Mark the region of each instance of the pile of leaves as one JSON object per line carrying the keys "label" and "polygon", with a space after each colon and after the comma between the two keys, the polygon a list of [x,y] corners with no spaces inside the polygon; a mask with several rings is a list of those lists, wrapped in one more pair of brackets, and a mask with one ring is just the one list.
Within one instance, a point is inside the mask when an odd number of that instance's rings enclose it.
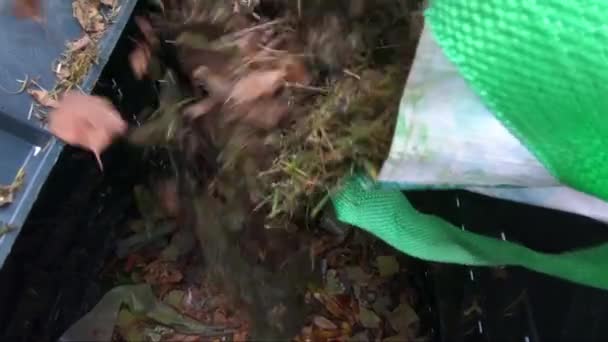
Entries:
{"label": "pile of leaves", "polygon": [[[148,15],[135,18],[141,32],[129,59],[136,77],[157,81],[160,105],[137,118],[143,123],[128,133],[128,141],[143,147],[149,158],[165,160],[164,181],[156,182],[165,213],[171,220],[175,239],[197,244],[209,288],[221,289],[232,304],[243,306],[251,338],[272,340],[296,336],[308,317],[305,302],[316,300],[329,309],[300,334],[303,340],[325,336],[328,340],[353,335],[359,327],[374,330],[373,336],[387,337],[393,335],[412,337],[408,329],[386,329],[387,312],[372,312],[373,301],[344,301],[336,294],[308,288],[329,271],[317,265],[317,257],[346,241],[349,234],[333,219],[328,200],[346,178],[359,171],[374,176],[388,152],[402,87],[414,52],[415,42],[408,39],[421,27],[411,24],[412,1],[401,0],[361,1],[307,1],[269,0],[247,1],[206,0],[164,0],[156,3],[157,8]],[[160,271],[176,284],[184,280],[175,273]],[[183,258],[184,247],[173,247],[173,258]],[[141,208],[142,215],[160,211]],[[346,280],[345,291],[353,284],[341,275]]]}

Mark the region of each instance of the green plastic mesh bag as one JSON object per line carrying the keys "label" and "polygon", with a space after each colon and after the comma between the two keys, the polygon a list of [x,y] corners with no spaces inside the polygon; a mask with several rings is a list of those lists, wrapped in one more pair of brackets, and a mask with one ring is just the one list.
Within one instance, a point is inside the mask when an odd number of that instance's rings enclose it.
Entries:
{"label": "green plastic mesh bag", "polygon": [[[433,33],[444,51],[486,105],[501,121],[541,162],[559,181],[608,201],[608,26],[604,18],[608,12],[608,0],[432,0],[431,7],[426,14]],[[379,190],[358,177],[349,183],[333,199],[338,217],[345,222],[363,228],[405,253],[426,260],[478,266],[516,265],[581,284],[608,290],[608,244],[557,254],[541,253],[517,244],[463,231],[438,218],[418,213],[399,191]]]}
{"label": "green plastic mesh bag", "polygon": [[608,11],[608,1],[602,0],[575,1],[571,0],[434,0],[425,15],[435,37],[447,55],[458,67],[460,72],[488,107],[560,181],[580,190],[608,200],[608,25],[605,18]]}
{"label": "green plastic mesh bag", "polygon": [[608,244],[558,254],[542,253],[517,244],[461,230],[438,217],[419,213],[410,204],[401,192],[378,189],[365,178],[354,178],[344,186],[341,192],[334,196],[333,201],[337,216],[342,221],[364,229],[401,251],[414,257],[435,262],[445,262],[476,266],[489,266],[508,265],[519,266],[581,284],[608,290]]}

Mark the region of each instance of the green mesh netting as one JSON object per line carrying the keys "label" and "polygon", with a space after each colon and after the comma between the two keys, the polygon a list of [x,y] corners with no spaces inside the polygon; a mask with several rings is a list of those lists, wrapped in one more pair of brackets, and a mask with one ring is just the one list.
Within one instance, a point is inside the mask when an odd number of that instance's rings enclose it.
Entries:
{"label": "green mesh netting", "polygon": [[[608,12],[608,0],[575,1],[571,0],[433,0],[427,16],[436,39],[467,81],[490,109],[537,157],[561,182],[608,200],[608,27],[604,18]],[[355,179],[334,197],[334,205],[341,220],[367,230],[403,252],[425,260],[482,266],[497,265],[516,265],[593,287],[608,289],[608,244],[559,254],[540,253],[516,244],[463,231],[438,218],[418,213],[400,192],[366,188],[361,179]]]}
{"label": "green mesh netting", "polygon": [[401,192],[382,190],[369,186],[369,182],[362,178],[355,178],[346,184],[344,188],[333,199],[338,219],[368,231],[404,253],[425,260],[479,266],[510,265],[522,266],[546,274],[597,288],[608,289],[608,244],[557,254],[541,253],[511,242],[496,239],[461,230],[438,217],[419,213],[409,203]]}
{"label": "green mesh netting", "polygon": [[602,0],[575,1],[571,0],[432,0],[426,15],[434,35],[446,54],[457,66],[463,76],[491,110],[559,180],[575,188],[608,200],[608,25],[606,21],[608,1]]}

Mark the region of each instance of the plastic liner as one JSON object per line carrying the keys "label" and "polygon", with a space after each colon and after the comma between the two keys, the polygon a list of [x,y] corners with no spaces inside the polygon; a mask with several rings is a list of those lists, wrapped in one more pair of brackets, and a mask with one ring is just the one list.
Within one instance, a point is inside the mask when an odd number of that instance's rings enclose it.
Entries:
{"label": "plastic liner", "polygon": [[483,104],[478,96],[471,90],[454,65],[450,62],[434,39],[428,27],[424,27],[415,58],[402,99],[397,125],[390,154],[381,171],[379,179],[385,186],[394,186],[404,189],[465,189],[495,197],[578,214],[608,223],[608,203],[594,197],[560,184],[526,148],[522,143],[507,130]]}

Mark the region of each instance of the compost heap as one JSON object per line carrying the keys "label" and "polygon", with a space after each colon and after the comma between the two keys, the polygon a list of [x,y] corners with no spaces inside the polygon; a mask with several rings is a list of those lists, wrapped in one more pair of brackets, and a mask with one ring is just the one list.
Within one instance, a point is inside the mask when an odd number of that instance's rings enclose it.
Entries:
{"label": "compost heap", "polygon": [[[190,1],[163,0],[156,12],[135,19],[142,33],[129,60],[136,76],[159,81],[159,108],[139,117],[141,125],[130,132],[129,141],[144,148],[150,158],[159,161],[166,155],[163,181],[154,182],[162,213],[153,208],[154,199],[145,200],[145,188],[138,189],[140,209],[146,225],[163,226],[173,233],[171,244],[152,262],[141,254],[127,258],[129,265],[143,265],[142,278],[155,286],[162,299],[177,289],[184,295],[185,270],[193,271],[192,263],[204,262],[204,279],[195,292],[223,301],[196,318],[233,328],[229,338],[323,340],[344,340],[357,334],[377,339],[394,335],[397,340],[413,340],[418,334],[407,293],[390,293],[387,279],[404,271],[390,249],[372,247],[379,243],[338,223],[332,215],[329,198],[349,176],[360,172],[374,176],[388,152],[400,97],[414,49],[419,25],[412,25],[412,2],[394,0],[372,1]],[[200,245],[201,259],[192,252],[195,242]],[[195,340],[208,337],[179,337]]]}

